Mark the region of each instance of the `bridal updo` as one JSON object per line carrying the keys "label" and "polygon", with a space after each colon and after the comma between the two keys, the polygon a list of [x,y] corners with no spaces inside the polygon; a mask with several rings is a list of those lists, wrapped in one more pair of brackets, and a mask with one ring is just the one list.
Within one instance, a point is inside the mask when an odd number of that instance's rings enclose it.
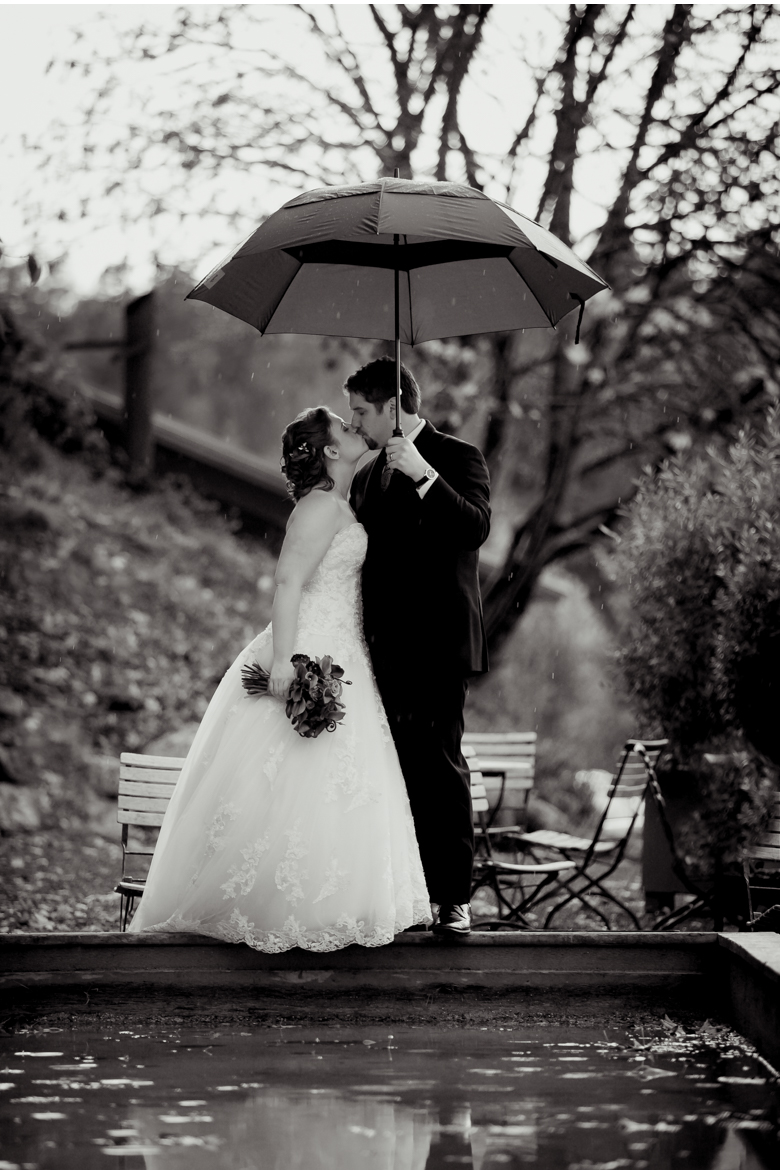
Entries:
{"label": "bridal updo", "polygon": [[317,486],[331,491],[335,482],[328,473],[324,448],[332,443],[332,417],[326,407],[319,406],[301,412],[282,434],[282,450],[281,467],[287,481],[288,493],[296,502]]}

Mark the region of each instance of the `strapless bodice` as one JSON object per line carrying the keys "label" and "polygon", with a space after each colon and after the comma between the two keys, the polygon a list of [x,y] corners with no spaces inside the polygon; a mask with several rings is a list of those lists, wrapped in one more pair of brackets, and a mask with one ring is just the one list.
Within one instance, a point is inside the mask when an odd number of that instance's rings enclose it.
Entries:
{"label": "strapless bodice", "polygon": [[328,643],[327,652],[337,659],[340,654],[345,659],[365,650],[362,622],[361,570],[366,553],[367,533],[361,524],[355,522],[338,532],[312,577],[303,589],[300,606],[296,650],[320,653],[307,645],[307,637],[316,638],[319,646],[321,638],[326,638]]}

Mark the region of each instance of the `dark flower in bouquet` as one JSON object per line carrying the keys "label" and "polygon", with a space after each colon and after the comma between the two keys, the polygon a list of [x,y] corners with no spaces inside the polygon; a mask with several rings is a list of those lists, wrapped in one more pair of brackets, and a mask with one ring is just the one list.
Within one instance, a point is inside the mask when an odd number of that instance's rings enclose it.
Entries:
{"label": "dark flower in bouquet", "polygon": [[[311,658],[304,654],[295,654],[291,660],[296,672],[289,688],[285,711],[297,733],[306,738],[316,738],[324,731],[333,732],[344,716],[346,709],[344,703],[340,701],[344,685],[351,685],[350,681],[343,678],[344,670],[327,655],[320,658]],[[269,672],[255,663],[242,667],[242,681],[244,688],[249,694],[263,695],[268,693]]]}

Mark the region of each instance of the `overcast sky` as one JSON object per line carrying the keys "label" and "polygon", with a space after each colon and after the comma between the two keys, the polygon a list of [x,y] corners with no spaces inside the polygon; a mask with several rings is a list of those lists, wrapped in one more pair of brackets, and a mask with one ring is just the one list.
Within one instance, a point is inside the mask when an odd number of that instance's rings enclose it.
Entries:
{"label": "overcast sky", "polygon": [[[23,257],[32,246],[39,249],[43,262],[56,247],[54,225],[40,224],[41,238],[34,241],[24,220],[22,191],[35,173],[32,153],[22,145],[22,139],[46,142],[48,130],[57,118],[71,119],[84,98],[88,83],[77,74],[45,73],[46,64],[52,57],[62,57],[72,42],[73,28],[82,27],[90,40],[101,43],[101,16],[108,14],[112,26],[135,27],[143,20],[161,25],[176,6],[109,4],[92,5],[52,4],[0,5],[0,146],[4,158],[0,186],[0,234],[8,257]],[[499,68],[494,67],[505,44],[521,33],[541,44],[557,42],[559,21],[567,5],[499,4],[486,25],[486,63],[479,58],[470,76],[468,102],[463,103],[462,115],[467,136],[483,150],[501,150],[500,134],[514,133],[519,118],[517,76],[511,53],[505,53]],[[127,230],[107,225],[99,228],[88,221],[68,240],[69,262],[65,273],[68,280],[84,291],[92,288],[106,265],[120,259],[128,242]],[[203,234],[191,231],[180,239],[167,239],[167,258],[205,270],[220,257],[208,252],[210,226],[204,225]],[[603,159],[592,183],[580,183],[583,192],[574,208],[574,228],[581,236],[600,220],[598,203],[588,199],[604,187]],[[284,43],[296,23],[288,5],[257,5],[270,19],[269,27]],[[529,188],[525,201],[520,193],[515,205],[527,215],[535,212],[532,164],[528,164]],[[641,5],[647,25],[662,22],[671,5]],[[360,35],[361,5],[340,5],[346,20]],[[138,253],[148,251],[146,222],[138,223],[133,246]],[[142,267],[134,278],[141,286],[148,277]],[[263,196],[252,190],[252,202],[261,205]],[[282,191],[274,191],[274,201],[290,196]],[[155,82],[158,89],[170,83],[163,79]]]}

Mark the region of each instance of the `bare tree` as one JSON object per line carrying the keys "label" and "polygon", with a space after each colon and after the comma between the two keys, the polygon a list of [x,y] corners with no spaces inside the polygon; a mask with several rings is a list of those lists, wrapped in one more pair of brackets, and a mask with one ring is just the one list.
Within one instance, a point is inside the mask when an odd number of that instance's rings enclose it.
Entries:
{"label": "bare tree", "polygon": [[[160,216],[214,213],[241,220],[234,180],[261,171],[284,188],[357,181],[400,167],[401,174],[461,180],[513,203],[521,175],[536,174],[537,218],[578,249],[613,286],[587,307],[581,347],[573,346],[571,318],[551,334],[496,335],[488,341],[460,343],[478,353],[483,366],[484,451],[496,470],[520,444],[528,463],[524,483],[531,495],[484,599],[490,640],[497,649],[528,602],[539,575],[549,562],[591,541],[613,521],[641,466],[737,425],[775,395],[780,346],[778,229],[780,202],[778,155],[780,14],[773,5],[650,8],[645,5],[582,4],[548,13],[560,32],[540,49],[528,38],[498,43],[499,13],[489,5],[299,6],[290,20],[296,44],[281,46],[266,35],[268,14],[243,6],[179,8],[168,30],[141,26],[101,55],[85,41],[70,60],[96,79],[79,160],[92,176],[102,166],[111,199],[123,196],[118,170],[147,195],[146,211]],[[517,78],[516,97],[499,110],[505,146],[490,153],[471,122],[468,98],[500,68]],[[127,116],[120,133],[106,129],[108,110],[115,120],[128,62],[180,81],[179,109],[162,107],[152,87]],[[453,414],[461,418],[480,409],[466,362],[451,364]],[[572,238],[588,195],[592,204],[587,238]],[[160,189],[160,167],[169,183]]]}

